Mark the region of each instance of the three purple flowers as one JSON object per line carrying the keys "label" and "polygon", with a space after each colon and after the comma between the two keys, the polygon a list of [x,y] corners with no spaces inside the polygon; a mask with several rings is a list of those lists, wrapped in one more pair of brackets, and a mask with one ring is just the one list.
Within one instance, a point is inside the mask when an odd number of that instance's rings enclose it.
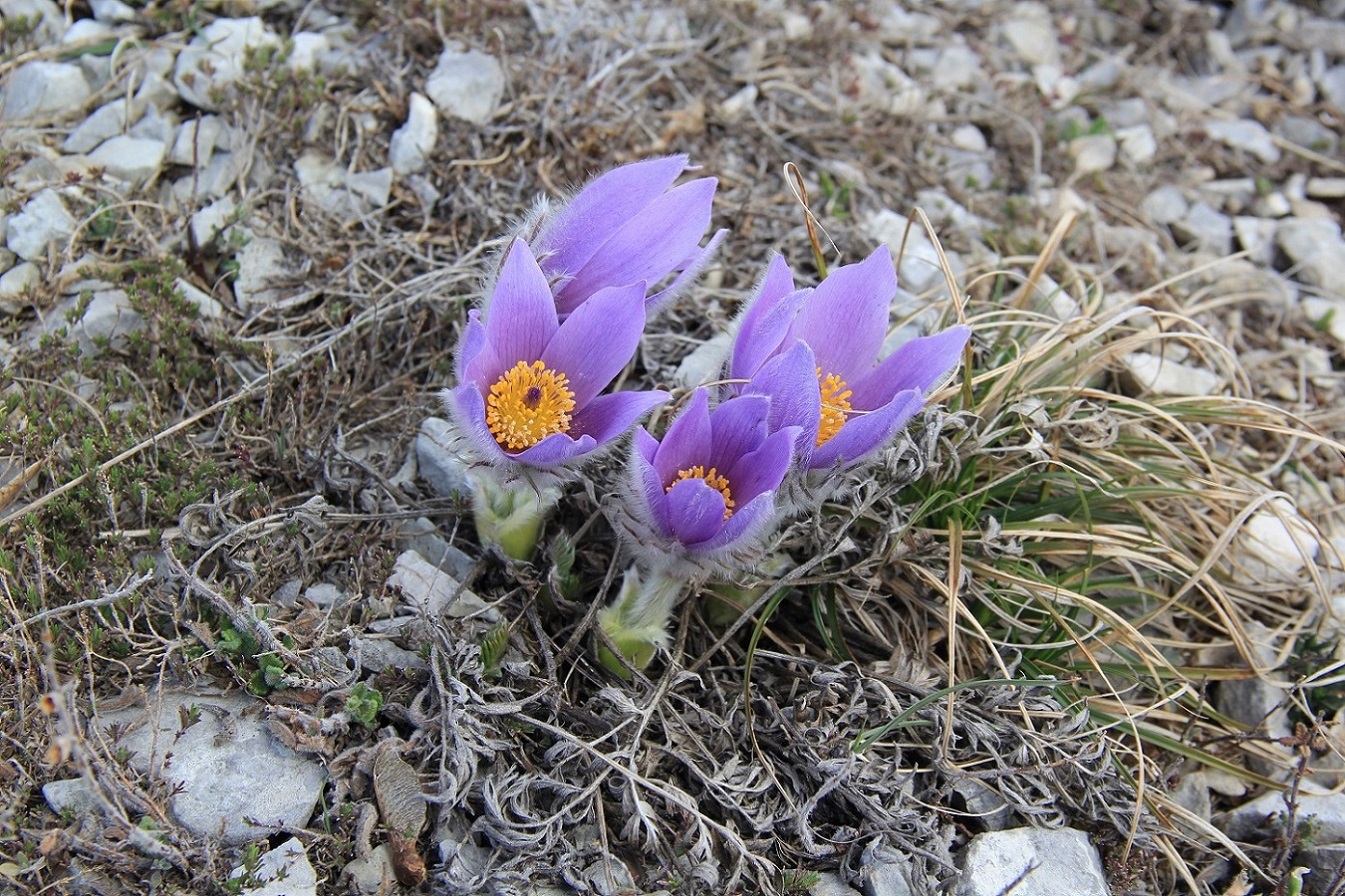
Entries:
{"label": "three purple flowers", "polygon": [[[880,359],[898,281],[888,248],[883,245],[865,260],[838,268],[814,287],[797,288],[784,258],[775,255],[739,321],[721,386],[695,388],[660,439],[643,426],[636,430],[627,460],[627,478],[617,527],[644,563],[645,585],[634,575],[602,623],[628,657],[649,653],[625,649],[620,624],[638,622],[655,641],[679,590],[668,583],[731,573],[751,558],[789,510],[799,512],[798,496],[823,496],[838,477],[873,458],[921,408],[957,365],[971,331],[962,325],[907,342]],[[673,185],[688,168],[687,156],[677,155],[625,165],[600,176],[557,210],[543,203],[510,240],[497,267],[484,309],[471,311],[456,357],[457,386],[443,393],[463,454],[473,469],[478,531],[516,558],[531,555],[541,517],[584,464],[610,449],[643,417],[672,398],[666,391],[608,390],[636,353],[650,313],[689,284],[724,238],[723,230],[704,243],[716,181],[709,177]]]}

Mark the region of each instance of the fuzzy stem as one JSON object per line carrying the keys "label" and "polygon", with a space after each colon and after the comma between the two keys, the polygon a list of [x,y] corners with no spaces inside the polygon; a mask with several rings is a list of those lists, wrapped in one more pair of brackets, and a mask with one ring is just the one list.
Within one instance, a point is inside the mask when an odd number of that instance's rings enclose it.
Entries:
{"label": "fuzzy stem", "polygon": [[474,516],[478,537],[483,545],[495,545],[508,557],[522,561],[530,560],[535,550],[543,521],[560,498],[560,490],[553,487],[538,488],[528,484],[505,485],[489,475],[474,475],[469,477],[472,488]]}
{"label": "fuzzy stem", "polygon": [[[653,573],[643,580],[633,566],[625,574],[620,592],[612,604],[598,614],[599,624],[631,665],[638,669],[646,668],[659,648],[667,643],[666,627],[673,610],[686,588],[687,580],[664,573]],[[631,677],[619,659],[603,644],[598,649],[599,660],[612,672],[626,679]]]}

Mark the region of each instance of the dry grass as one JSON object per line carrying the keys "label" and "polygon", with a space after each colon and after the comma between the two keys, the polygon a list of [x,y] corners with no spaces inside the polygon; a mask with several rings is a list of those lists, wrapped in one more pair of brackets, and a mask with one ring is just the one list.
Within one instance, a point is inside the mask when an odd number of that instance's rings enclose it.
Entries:
{"label": "dry grass", "polygon": [[[232,684],[260,697],[332,769],[334,785],[305,837],[320,874],[335,882],[360,841],[360,808],[372,800],[362,768],[379,741],[398,736],[444,816],[490,851],[493,881],[559,880],[595,862],[625,863],[645,890],[784,893],[821,868],[855,871],[870,857],[905,854],[915,872],[948,878],[954,849],[995,814],[1088,828],[1103,847],[1117,892],[1220,892],[1237,868],[1272,868],[1275,847],[1172,824],[1175,778],[1203,764],[1262,784],[1299,755],[1211,708],[1213,683],[1261,675],[1287,683],[1298,717],[1313,726],[1342,703],[1325,568],[1277,583],[1249,571],[1241,527],[1280,494],[1291,498],[1324,536],[1340,534],[1340,373],[1310,374],[1286,339],[1337,351],[1234,259],[1107,255],[1092,223],[1063,221],[1021,198],[1030,174],[1068,175],[1035,95],[1011,95],[999,106],[950,97],[943,122],[969,120],[995,136],[999,183],[975,186],[940,180],[937,137],[855,100],[848,54],[869,15],[863,3],[828,4],[805,45],[789,45],[750,7],[683,4],[690,28],[641,38],[593,15],[540,39],[519,3],[349,4],[365,33],[388,32],[369,75],[312,82],[261,72],[224,113],[253,138],[254,164],[278,172],[247,196],[243,224],[282,241],[305,268],[283,302],[246,315],[231,302],[232,245],[190,246],[180,236],[191,211],[89,182],[79,238],[61,262],[89,254],[108,281],[131,287],[153,333],[91,358],[57,335],[36,350],[23,347],[33,320],[60,313],[54,276],[0,331],[19,351],[0,376],[0,443],[22,485],[0,489],[0,652],[14,662],[0,694],[0,872],[20,891],[39,892],[75,862],[111,890],[149,880],[166,892],[214,890],[239,856],[191,838],[168,815],[162,784],[135,778],[90,721],[102,706],[163,683]],[[665,383],[683,354],[724,327],[773,249],[801,266],[810,253],[802,216],[780,166],[798,164],[837,257],[852,261],[872,249],[859,219],[879,207],[906,209],[916,190],[934,184],[996,224],[980,243],[949,229],[932,230],[973,261],[954,287],[927,297],[931,306],[976,328],[971,362],[934,409],[849,496],[781,533],[782,575],[747,575],[741,584],[769,586],[753,610],[728,627],[707,621],[714,595],[687,602],[671,657],[648,678],[623,686],[591,659],[592,624],[623,563],[605,520],[607,469],[569,497],[549,527],[576,545],[572,570],[475,562],[464,582],[508,621],[508,642],[492,663],[485,620],[425,620],[399,638],[427,668],[351,674],[344,652],[392,600],[383,584],[417,517],[474,560],[481,555],[462,510],[408,474],[415,433],[448,379],[456,334],[494,240],[534,199],[624,160],[683,150],[721,179],[719,219],[733,228],[721,268],[662,318],[631,378]],[[430,208],[399,184],[389,208],[344,222],[311,211],[287,174],[301,149],[321,147],[358,171],[383,165],[387,137],[449,34],[502,55],[512,72],[506,111],[483,129],[446,122],[433,179],[444,199]],[[1133,389],[1122,369],[1126,355],[1180,349],[1231,384],[1214,398],[1156,398]],[[44,806],[41,784],[75,774],[97,784],[102,821],[58,818]],[[1075,184],[1117,222],[1138,220],[1126,201],[1166,175],[1162,170]],[[271,600],[288,583],[332,582],[357,598],[329,611]],[[358,684],[382,695],[376,730],[336,721]],[[202,319],[173,292],[178,275],[226,303],[224,320]],[[749,58],[760,98],[745,117],[729,120],[718,105],[742,85]],[[432,865],[437,892],[481,893],[483,881]],[[983,29],[975,14],[937,10],[948,28]],[[1269,630],[1279,649],[1272,664],[1255,645]],[[166,5],[165,39],[184,36]],[[298,114],[306,102],[331,108],[327,116]]]}

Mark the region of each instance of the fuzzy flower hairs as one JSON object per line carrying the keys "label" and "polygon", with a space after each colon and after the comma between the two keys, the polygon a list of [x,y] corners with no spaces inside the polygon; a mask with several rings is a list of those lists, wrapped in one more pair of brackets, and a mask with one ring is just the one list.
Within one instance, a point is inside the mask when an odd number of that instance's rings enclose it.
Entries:
{"label": "fuzzy flower hairs", "polygon": [[559,498],[561,484],[577,475],[580,467],[613,445],[638,419],[670,397],[662,391],[604,391],[635,354],[651,308],[669,299],[695,276],[725,235],[721,230],[704,247],[699,244],[708,227],[716,180],[702,177],[674,187],[688,160],[679,155],[628,164],[598,177],[558,209],[543,201],[507,244],[489,283],[484,309],[470,311],[455,362],[457,386],[442,393],[459,449],[469,466],[477,531],[484,545],[497,545],[508,557],[527,559],[533,554],[543,518]]}

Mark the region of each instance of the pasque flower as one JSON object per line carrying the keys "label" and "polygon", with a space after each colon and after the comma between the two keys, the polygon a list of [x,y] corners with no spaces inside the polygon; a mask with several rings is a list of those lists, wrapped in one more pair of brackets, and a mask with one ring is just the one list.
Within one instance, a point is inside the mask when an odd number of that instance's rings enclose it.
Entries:
{"label": "pasque flower", "polygon": [[[686,561],[690,567],[713,569],[717,563],[745,551],[751,551],[777,520],[775,493],[791,467],[799,427],[789,426],[773,431],[768,424],[771,400],[763,395],[747,395],[726,400],[711,412],[706,389],[696,389],[684,411],[675,419],[660,442],[642,428],[635,432],[630,463],[631,487],[627,508],[631,519],[628,529],[637,548],[653,552],[648,565],[664,567]],[[782,386],[792,379],[797,389],[813,378],[801,354],[792,370],[782,368]]]}
{"label": "pasque flower", "polygon": [[447,407],[472,460],[494,466],[508,479],[524,478],[536,482],[559,476],[623,434],[638,418],[669,398],[661,391],[623,391],[600,395],[634,355],[645,323],[644,282],[600,289],[560,323],[550,288],[528,245],[515,239],[503,261],[483,323],[477,310],[471,311],[456,361],[457,386],[444,394]]}
{"label": "pasque flower", "polygon": [[[906,342],[885,359],[878,359],[888,330],[890,304],[898,288],[889,249],[884,244],[860,263],[839,267],[814,288],[797,289],[782,257],[772,259],[755,299],[741,318],[727,371],[737,393],[770,395],[773,427],[800,426],[802,433],[796,446],[802,470],[814,471],[850,468],[877,453],[922,408],[931,390],[956,367],[971,331],[963,325]],[[801,343],[813,353],[815,378],[811,389],[800,395],[783,386],[776,371],[781,359]]]}
{"label": "pasque flower", "polygon": [[710,223],[712,202],[717,184],[716,178],[699,178],[674,187],[674,182],[688,167],[687,155],[672,155],[624,165],[598,176],[559,209],[544,201],[520,229],[520,234],[530,245],[553,290],[557,310],[563,318],[604,288],[644,282],[651,289],[657,288],[670,274],[677,273],[671,283],[641,299],[651,308],[671,299],[698,274],[727,232],[719,230],[704,247],[699,244]]}

